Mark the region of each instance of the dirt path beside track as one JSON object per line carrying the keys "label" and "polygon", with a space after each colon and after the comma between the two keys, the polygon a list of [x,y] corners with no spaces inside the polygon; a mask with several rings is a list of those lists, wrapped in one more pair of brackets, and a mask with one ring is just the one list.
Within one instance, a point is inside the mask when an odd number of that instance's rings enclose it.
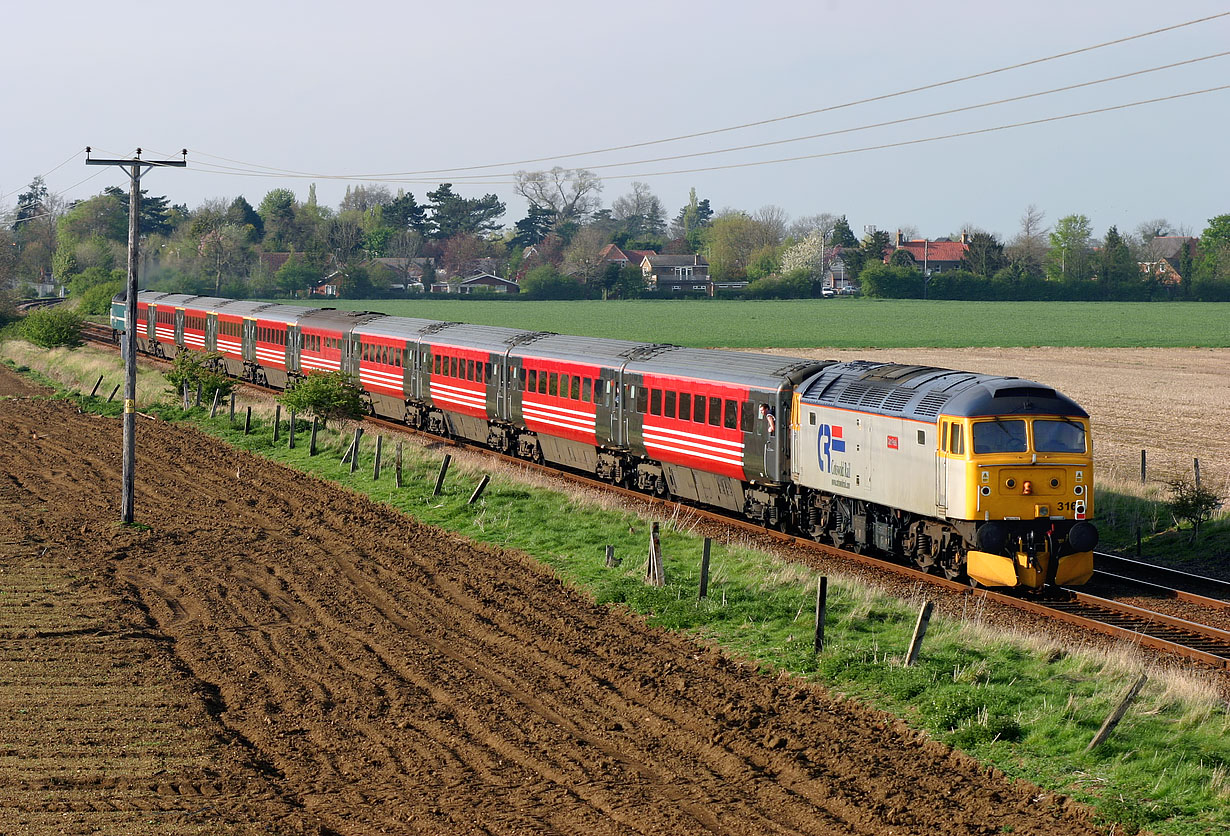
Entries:
{"label": "dirt path beside track", "polygon": [[770,678],[694,642],[645,627],[640,619],[590,602],[520,553],[476,546],[321,482],[220,445],[189,428],[138,420],[138,518],[149,529],[117,527],[120,422],[80,414],[67,403],[0,399],[0,653],[0,833],[208,833],[961,834],[1092,834],[1080,807],[992,772],[887,718],[812,687]]}

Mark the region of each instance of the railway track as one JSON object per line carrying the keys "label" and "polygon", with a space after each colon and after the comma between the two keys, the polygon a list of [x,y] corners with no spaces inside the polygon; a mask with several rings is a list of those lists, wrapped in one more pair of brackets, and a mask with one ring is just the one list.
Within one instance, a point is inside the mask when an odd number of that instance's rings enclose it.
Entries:
{"label": "railway track", "polygon": [[1097,568],[1094,579],[1117,584],[1135,585],[1147,590],[1149,594],[1164,594],[1168,597],[1197,604],[1211,608],[1230,611],[1230,582],[1196,575],[1178,570],[1146,563],[1111,553],[1097,552],[1094,557]]}
{"label": "railway track", "polygon": [[[1024,598],[973,587],[896,563],[840,549],[696,506],[683,505],[690,513],[708,521],[754,533],[801,552],[827,556],[870,567],[954,594],[975,596],[1006,607],[1061,621],[1117,640],[1198,661],[1220,668],[1230,668],[1230,632],[1224,631],[1073,590],[1059,590],[1055,599]],[[400,433],[408,434],[453,446],[479,450],[499,461],[666,510],[682,507],[679,502],[612,485],[583,474],[561,470],[412,429],[403,424],[370,416],[366,422]],[[1155,590],[1196,603],[1211,602],[1210,606],[1230,606],[1227,602],[1156,584],[1150,584]],[[110,328],[89,323],[82,331],[85,339],[116,347]],[[244,381],[242,385],[265,391],[279,391]],[[170,362],[147,356],[150,361]],[[1186,576],[1201,581],[1212,580]]]}

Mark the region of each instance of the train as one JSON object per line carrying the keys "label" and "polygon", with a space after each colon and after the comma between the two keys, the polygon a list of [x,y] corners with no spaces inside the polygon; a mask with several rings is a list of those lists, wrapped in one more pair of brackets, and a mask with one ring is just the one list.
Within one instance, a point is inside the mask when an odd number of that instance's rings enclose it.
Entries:
{"label": "train", "polygon": [[[716,508],[763,525],[861,553],[890,557],[953,580],[1022,591],[1085,583],[1091,577],[1098,534],[1093,518],[1093,469],[1089,414],[1073,400],[1045,384],[1023,379],[898,363],[818,360],[581,336],[332,309],[140,290],[136,302],[138,352],[169,359],[184,351],[208,352],[223,371],[237,378],[283,390],[314,372],[343,372],[361,388],[372,415],[655,495]],[[116,338],[125,328],[125,293],[112,300],[111,323]]]}

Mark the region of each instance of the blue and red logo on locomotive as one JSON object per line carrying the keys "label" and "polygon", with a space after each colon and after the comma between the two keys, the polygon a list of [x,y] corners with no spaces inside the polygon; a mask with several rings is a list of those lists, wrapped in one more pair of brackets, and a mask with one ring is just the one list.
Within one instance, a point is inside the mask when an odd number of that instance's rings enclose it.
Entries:
{"label": "blue and red logo on locomotive", "polygon": [[821,471],[829,473],[833,472],[833,466],[832,453],[846,453],[846,447],[844,439],[842,426],[838,425],[823,424],[819,427],[818,444],[818,454]]}

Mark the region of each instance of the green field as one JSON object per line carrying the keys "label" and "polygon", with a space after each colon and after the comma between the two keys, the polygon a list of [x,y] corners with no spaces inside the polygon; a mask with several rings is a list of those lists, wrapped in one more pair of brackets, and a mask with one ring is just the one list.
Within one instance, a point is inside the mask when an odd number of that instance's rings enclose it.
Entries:
{"label": "green field", "polygon": [[856,348],[1033,346],[1078,347],[1230,347],[1230,303],[977,302],[857,299],[852,298],[774,301],[677,300],[583,301],[551,302],[432,298],[417,300],[331,300],[320,304],[351,310],[372,310],[389,314],[698,347]]}

